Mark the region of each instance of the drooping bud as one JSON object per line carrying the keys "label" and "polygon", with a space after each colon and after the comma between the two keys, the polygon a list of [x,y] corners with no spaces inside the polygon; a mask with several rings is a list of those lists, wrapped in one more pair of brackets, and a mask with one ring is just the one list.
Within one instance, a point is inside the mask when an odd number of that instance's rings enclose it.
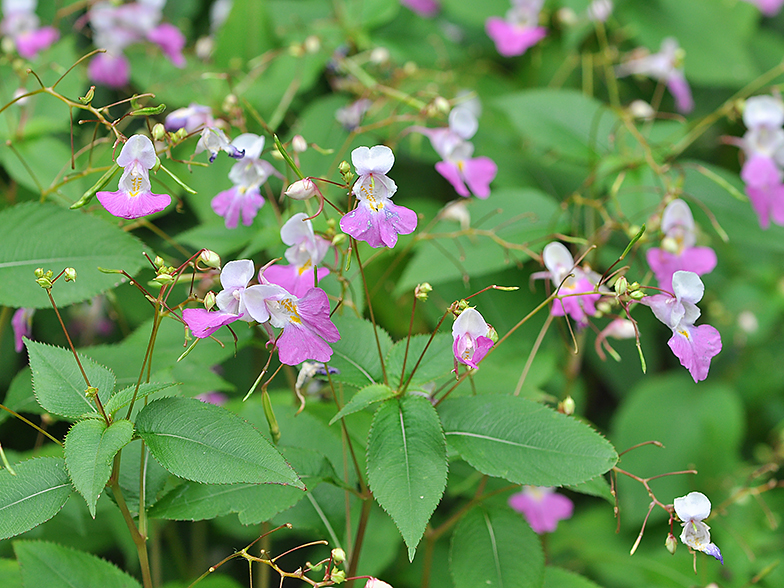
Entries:
{"label": "drooping bud", "polygon": [[204,305],[207,310],[211,310],[215,306],[216,302],[216,295],[210,290],[204,297]]}
{"label": "drooping bud", "polygon": [[616,295],[621,296],[627,292],[628,288],[628,282],[625,276],[621,276],[614,282],[614,288]]}
{"label": "drooping bud", "polygon": [[346,554],[344,550],[340,548],[335,548],[337,549],[333,549],[331,553],[333,562],[337,565],[339,565],[344,562],[346,558]]}
{"label": "drooping bud", "polygon": [[64,269],[64,278],[66,282],[72,282],[76,280],[77,274],[75,269],[71,267],[69,267]]}
{"label": "drooping bud", "polygon": [[284,193],[291,198],[297,200],[305,200],[310,198],[316,194],[316,187],[313,181],[309,178],[304,178],[293,183],[288,187]]}
{"label": "drooping bud", "polygon": [[665,546],[669,552],[673,555],[675,554],[678,542],[675,536],[670,532],[667,537],[665,542]]}
{"label": "drooping bud", "polygon": [[414,293],[417,300],[425,301],[428,299],[428,295],[433,289],[429,283],[425,282],[416,286]]}
{"label": "drooping bud", "polygon": [[558,411],[568,416],[573,415],[576,408],[574,399],[570,396],[567,396],[563,401],[559,402]]}
{"label": "drooping bud", "polygon": [[350,164],[347,161],[343,160],[339,165],[338,169],[347,184],[351,183],[353,179],[353,175]]}
{"label": "drooping bud", "polygon": [[295,135],[292,139],[292,148],[294,152],[299,153],[306,151],[308,146],[306,140],[300,135]]}
{"label": "drooping bud", "polygon": [[639,290],[635,290],[635,291],[629,293],[630,298],[631,298],[638,301],[644,298],[645,297],[645,293]]}
{"label": "drooping bud", "polygon": [[152,281],[153,283],[162,286],[173,284],[175,281],[175,277],[167,273],[159,273]]}
{"label": "drooping bud", "polygon": [[166,136],[166,131],[164,125],[160,123],[158,123],[153,126],[152,131],[152,138],[157,141],[161,141]]}
{"label": "drooping bud", "polygon": [[206,249],[204,249],[199,256],[199,261],[207,267],[218,269],[222,268],[221,267],[221,261],[220,257],[216,252]]}
{"label": "drooping bud", "polygon": [[335,235],[331,241],[332,246],[337,246],[344,242],[347,238],[346,234],[341,233],[339,233]]}
{"label": "drooping bud", "polygon": [[330,578],[334,583],[339,584],[343,583],[346,579],[346,575],[345,571],[338,569],[333,569],[330,574]]}

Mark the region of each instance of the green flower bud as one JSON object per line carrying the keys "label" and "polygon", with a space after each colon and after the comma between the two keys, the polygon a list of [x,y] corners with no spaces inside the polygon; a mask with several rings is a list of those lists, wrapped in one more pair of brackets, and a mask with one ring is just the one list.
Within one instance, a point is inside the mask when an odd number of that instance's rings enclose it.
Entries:
{"label": "green flower bud", "polygon": [[669,533],[665,542],[665,546],[670,553],[674,556],[678,543],[676,537],[671,533]]}
{"label": "green flower bud", "polygon": [[98,393],[98,389],[95,387],[89,386],[85,391],[85,397],[90,400],[94,399]]}
{"label": "green flower bud", "polygon": [[568,416],[573,415],[576,407],[575,402],[571,396],[567,396],[564,400],[560,402],[558,407],[559,411]]}
{"label": "green flower bud", "polygon": [[85,105],[90,104],[94,97],[95,91],[95,86],[91,86],[89,90],[87,92],[84,97],[80,97],[78,98],[81,103]]}
{"label": "green flower bud", "polygon": [[614,288],[616,295],[621,296],[627,292],[628,288],[628,282],[625,276],[621,276],[614,282]]}
{"label": "green flower bud", "polygon": [[645,293],[639,290],[635,290],[637,291],[630,292],[629,295],[633,300],[637,300],[638,301],[644,298],[645,297]]}
{"label": "green flower bud", "polygon": [[175,282],[175,278],[171,275],[167,273],[160,273],[154,278],[152,282],[157,285],[162,286],[173,284]]}
{"label": "green flower bud", "polygon": [[333,246],[337,246],[344,242],[347,238],[346,234],[340,233],[334,236],[331,242]]}
{"label": "green flower bud", "polygon": [[163,140],[166,134],[166,131],[164,125],[160,123],[158,123],[153,126],[152,131],[152,136],[154,140],[159,141]]}
{"label": "green flower bud", "polygon": [[204,305],[206,310],[210,310],[215,306],[216,302],[216,295],[212,291],[208,291],[204,298]]}
{"label": "green flower bud", "polygon": [[44,270],[41,268],[37,268],[34,270],[34,274],[36,278],[40,278],[44,276]]}
{"label": "green flower bud", "polygon": [[429,283],[425,282],[424,283],[417,285],[414,292],[417,299],[422,301],[426,301],[428,299],[428,295],[433,289]]}
{"label": "green flower bud", "polygon": [[494,344],[498,342],[499,338],[497,331],[490,325],[488,325],[488,331],[486,336],[491,339],[491,340]]}
{"label": "green flower bud", "polygon": [[77,274],[75,269],[71,267],[69,267],[64,270],[64,278],[66,282],[72,282],[76,280]]}
{"label": "green flower bud", "polygon": [[206,249],[200,253],[199,259],[205,266],[217,269],[220,269],[221,265],[221,260],[219,255],[213,251]]}
{"label": "green flower bud", "polygon": [[337,569],[333,569],[330,574],[330,578],[334,583],[339,584],[345,582],[346,576],[345,571]]}
{"label": "green flower bud", "polygon": [[154,265],[156,269],[160,271],[165,265],[165,261],[162,257],[158,256],[156,256],[153,261],[153,265]]}
{"label": "green flower bud", "polygon": [[340,548],[335,548],[337,549],[333,549],[331,553],[333,562],[337,565],[339,565],[344,562],[346,558],[346,554],[344,550]]}
{"label": "green flower bud", "polygon": [[172,135],[176,142],[180,142],[186,138],[188,133],[186,129],[184,128],[180,128]]}

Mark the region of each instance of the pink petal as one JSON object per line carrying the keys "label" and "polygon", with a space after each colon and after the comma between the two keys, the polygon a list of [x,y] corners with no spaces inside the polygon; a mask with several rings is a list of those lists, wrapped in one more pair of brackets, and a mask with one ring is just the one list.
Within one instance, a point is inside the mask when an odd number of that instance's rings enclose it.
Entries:
{"label": "pink petal", "polygon": [[11,322],[14,335],[15,351],[19,354],[24,348],[23,337],[30,337],[32,329],[32,319],[35,312],[35,308],[19,308],[12,316]]}
{"label": "pink petal", "polygon": [[326,293],[321,288],[311,288],[298,302],[299,313],[303,321],[319,335],[331,343],[340,340],[340,333],[330,318],[330,309],[329,300]]}
{"label": "pink petal", "polygon": [[231,323],[239,319],[243,315],[238,315],[226,312],[218,311],[208,311],[205,309],[196,309],[188,308],[183,310],[183,320],[189,328],[194,336],[198,338],[205,338],[210,336],[221,327]]}
{"label": "pink petal", "polygon": [[446,179],[452,184],[458,194],[464,197],[469,197],[470,193],[464,182],[459,169],[457,165],[450,161],[440,161],[435,164],[435,169]]}
{"label": "pink petal", "polygon": [[281,362],[287,365],[295,365],[308,360],[323,362],[328,362],[332,354],[332,349],[323,339],[304,325],[298,325],[290,323],[284,327],[283,332],[278,340],[279,358]]}
{"label": "pink petal", "polygon": [[420,15],[428,18],[436,15],[440,9],[440,3],[436,0],[400,0],[401,3]]}
{"label": "pink petal", "polygon": [[495,43],[497,51],[504,56],[509,57],[523,54],[529,48],[537,43],[546,36],[547,32],[546,28],[542,27],[521,27],[508,22],[502,18],[496,17],[491,17],[486,20],[485,28],[487,33]]}
{"label": "pink petal", "polygon": [[415,230],[417,223],[416,213],[404,207],[396,205],[390,200],[386,199],[378,211],[373,210],[367,203],[360,201],[357,207],[342,217],[340,222],[341,230],[358,240],[364,241],[375,248],[384,246],[394,247],[397,242],[397,234],[409,234]]}
{"label": "pink petal", "polygon": [[559,520],[563,520],[571,517],[573,510],[573,503],[568,497],[552,492],[548,492],[541,496],[536,495],[543,490],[533,489],[535,490],[525,490],[520,493],[512,495],[509,499],[509,506],[517,511],[522,512],[532,529],[538,534],[555,531]]}
{"label": "pink petal", "polygon": [[718,354],[722,348],[720,334],[715,328],[709,325],[702,325],[675,332],[667,343],[682,365],[688,369],[695,382],[701,381],[707,378],[711,358]]}
{"label": "pink petal", "polygon": [[90,62],[88,68],[88,74],[90,79],[98,84],[105,85],[112,88],[120,88],[128,84],[130,77],[130,64],[126,57],[121,54],[114,56],[105,53],[103,54],[97,54]]}
{"label": "pink petal", "polygon": [[171,62],[178,68],[182,68],[185,64],[185,60],[182,54],[182,50],[185,46],[186,40],[182,32],[175,26],[169,23],[162,23],[147,33],[148,40],[158,45]]}
{"label": "pink petal", "polygon": [[672,277],[676,271],[689,271],[701,275],[711,272],[717,266],[717,258],[714,250],[708,247],[693,247],[684,250],[680,256],[658,248],[649,249],[646,253],[646,258],[649,265],[656,277],[660,288],[672,292]]}
{"label": "pink petal", "polygon": [[481,199],[486,199],[490,194],[490,189],[489,185],[493,180],[497,173],[497,166],[489,157],[478,157],[463,161],[463,175],[468,186],[473,194]]}
{"label": "pink petal", "polygon": [[125,192],[121,190],[114,192],[108,192],[102,191],[97,193],[96,197],[106,209],[110,213],[115,216],[127,219],[134,219],[162,211],[171,203],[171,197],[166,194],[154,194],[150,192],[141,193],[136,196],[131,196]]}
{"label": "pink petal", "polygon": [[782,174],[772,157],[763,155],[755,154],[746,161],[742,167],[740,176],[746,185],[758,188],[768,187],[780,184],[782,180]]}
{"label": "pink petal", "polygon": [[241,186],[234,186],[230,189],[219,193],[211,202],[211,207],[215,213],[225,218],[225,225],[227,229],[232,229],[238,226],[240,215],[242,216],[243,225],[247,226],[251,225],[258,211],[265,202],[264,198],[261,196],[258,188],[250,188],[243,193]]}
{"label": "pink petal", "polygon": [[47,49],[50,46],[59,38],[59,31],[52,27],[43,27],[35,30],[26,32],[13,38],[19,55],[27,59],[34,59],[39,51]]}
{"label": "pink petal", "polygon": [[680,71],[675,71],[668,79],[666,85],[675,98],[676,109],[680,112],[686,114],[693,110],[694,104],[689,84],[683,75]]}

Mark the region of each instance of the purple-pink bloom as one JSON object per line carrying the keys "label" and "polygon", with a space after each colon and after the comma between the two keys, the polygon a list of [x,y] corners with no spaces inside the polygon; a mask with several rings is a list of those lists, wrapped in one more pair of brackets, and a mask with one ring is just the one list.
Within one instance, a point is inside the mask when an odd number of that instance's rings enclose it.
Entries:
{"label": "purple-pink bloom", "polygon": [[547,34],[547,28],[538,26],[539,16],[544,0],[512,0],[513,6],[507,13],[504,19],[497,17],[489,17],[485,24],[485,29],[488,35],[495,43],[497,51],[502,55],[508,57],[521,55],[544,38]]}
{"label": "purple-pink bloom", "polygon": [[646,258],[659,283],[659,287],[665,290],[670,290],[672,285],[672,277],[676,271],[682,270],[691,272],[701,275],[711,272],[717,264],[717,258],[715,253],[710,247],[695,247],[696,237],[694,219],[688,206],[683,200],[675,199],[667,205],[662,215],[661,228],[665,235],[660,248],[652,248],[647,251]]}
{"label": "purple-pink bloom", "polygon": [[781,9],[784,4],[784,0],[744,0],[756,6],[757,6],[762,13],[769,17],[775,16]]}
{"label": "purple-pink bloom", "polygon": [[597,277],[593,273],[576,266],[569,250],[561,242],[553,242],[544,247],[542,258],[547,272],[538,272],[531,277],[538,278],[550,278],[555,287],[560,287],[557,298],[552,302],[551,315],[556,316],[570,316],[580,326],[586,326],[588,316],[593,316],[596,312],[595,304],[601,297],[601,293],[590,293],[596,290],[595,283]]}
{"label": "purple-pink bloom", "polygon": [[401,4],[407,7],[421,16],[428,17],[433,17],[440,11],[440,3],[436,0],[400,0]]}
{"label": "purple-pink bloom", "polygon": [[745,162],[741,170],[741,177],[746,185],[746,193],[758,218],[761,227],[766,230],[769,226],[771,218],[776,225],[784,225],[784,185],[782,181],[783,174],[773,159],[764,155],[754,155]]}
{"label": "purple-pink bloom", "polygon": [[352,152],[352,161],[359,176],[352,190],[357,199],[357,207],[343,216],[340,221],[341,228],[345,233],[374,247],[394,247],[398,239],[398,234],[408,234],[414,231],[417,225],[417,216],[415,212],[407,208],[394,204],[391,199],[397,189],[395,182],[386,175],[394,163],[394,155],[391,149],[383,145],[378,145],[371,148],[359,147]]}
{"label": "purple-pink bloom", "polygon": [[171,197],[167,194],[152,194],[148,171],[155,166],[157,158],[152,141],[144,135],[137,134],[129,138],[123,147],[116,161],[117,165],[124,168],[119,184],[119,190],[115,192],[100,191],[95,195],[108,212],[115,216],[128,219],[134,219],[164,210],[171,202]]}
{"label": "purple-pink bloom", "polygon": [[[220,311],[239,316],[243,321],[250,322],[255,319],[246,309],[244,296],[249,282],[254,278],[255,268],[252,260],[235,260],[225,264],[220,273],[220,280],[223,290],[216,295],[216,304]],[[265,322],[266,319],[258,322]]]}
{"label": "purple-pink bloom", "polygon": [[88,74],[90,79],[94,82],[112,88],[120,88],[124,86],[129,82],[130,76],[130,64],[127,58],[121,53],[114,54],[108,53],[98,54],[93,57],[88,66]]}
{"label": "purple-pink bloom", "polygon": [[555,492],[555,488],[547,487],[524,486],[522,492],[510,496],[508,503],[511,508],[523,514],[533,531],[539,534],[556,531],[558,521],[570,518],[573,512],[573,503],[569,498]]}
{"label": "purple-pink bloom", "polygon": [[711,503],[705,495],[699,492],[690,492],[688,495],[674,499],[674,509],[683,526],[683,530],[680,537],[681,541],[692,549],[700,551],[712,556],[724,564],[720,549],[711,541],[709,526],[702,521],[710,515]]}
{"label": "purple-pink bloom", "polygon": [[701,300],[704,293],[704,286],[697,273],[685,271],[676,271],[671,282],[675,297],[665,294],[644,297],[641,302],[650,307],[657,319],[672,329],[673,335],[668,342],[669,346],[684,367],[688,369],[695,382],[705,380],[708,374],[711,359],[722,350],[720,333],[710,325],[694,326],[701,313],[696,304]]}
{"label": "purple-pink bloom", "polygon": [[211,207],[216,214],[225,218],[225,227],[232,230],[237,227],[241,216],[243,226],[250,226],[259,210],[265,204],[265,199],[261,196],[259,187],[247,187],[236,185],[231,188],[217,194],[211,202]]}
{"label": "purple-pink bloom", "polygon": [[52,27],[40,27],[40,20],[35,12],[37,0],[3,0],[2,5],[3,19],[0,23],[0,33],[9,36],[13,41],[19,55],[26,59],[34,59],[39,51],[49,48],[59,37],[59,31]]}
{"label": "purple-pink bloom", "polygon": [[188,107],[183,107],[175,110],[168,114],[165,119],[165,127],[167,131],[175,131],[184,128],[187,133],[192,133],[202,128],[214,126],[215,122],[212,116],[212,111],[210,107],[195,103],[191,103]]}
{"label": "purple-pink bloom", "polygon": [[167,57],[176,67],[181,68],[185,67],[185,59],[182,53],[186,40],[182,32],[175,26],[169,23],[161,23],[147,33],[147,39],[159,46],[163,52]]}
{"label": "purple-pink bloom", "polygon": [[490,337],[491,329],[482,316],[475,308],[469,307],[462,311],[455,321],[452,328],[453,341],[453,352],[456,360],[477,370],[479,363],[487,354],[494,343]]}
{"label": "purple-pink bloom", "polygon": [[314,276],[314,269],[322,262],[330,247],[330,242],[315,235],[311,222],[304,213],[296,213],[283,226],[280,232],[282,241],[290,247],[285,251],[285,256],[290,265],[280,266],[274,265],[266,269],[264,275],[269,282],[280,285],[296,297],[302,297],[310,289],[314,287],[316,277],[319,282],[330,273],[329,269],[324,267],[318,267],[317,276]]}
{"label": "purple-pink bloom", "polygon": [[198,309],[188,308],[183,310],[183,320],[196,338],[205,338],[210,336],[221,327],[229,324],[239,319],[244,316],[222,311],[209,311],[205,309]]}
{"label": "purple-pink bloom", "polygon": [[219,406],[225,405],[229,398],[224,394],[218,391],[212,391],[204,393],[195,396],[195,398],[203,402],[213,404]]}
{"label": "purple-pink bloom", "polygon": [[12,315],[11,323],[14,335],[15,347],[15,351],[18,353],[24,349],[23,337],[30,337],[32,330],[32,319],[35,312],[35,308],[20,308]]}

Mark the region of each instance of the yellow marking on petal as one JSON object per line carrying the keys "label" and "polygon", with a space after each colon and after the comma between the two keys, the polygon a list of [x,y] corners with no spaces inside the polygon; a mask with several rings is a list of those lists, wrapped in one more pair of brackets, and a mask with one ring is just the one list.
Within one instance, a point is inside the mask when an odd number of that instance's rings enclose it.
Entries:
{"label": "yellow marking on petal", "polygon": [[677,331],[689,340],[690,338],[688,332],[684,330]]}
{"label": "yellow marking on petal", "polygon": [[296,305],[292,299],[285,299],[280,301],[281,306],[290,314],[289,320],[297,324],[301,324],[302,321],[298,313],[298,309]]}
{"label": "yellow marking on petal", "polygon": [[298,270],[298,272],[300,276],[306,271],[312,267],[312,264],[310,259],[305,262],[305,264],[301,266]]}
{"label": "yellow marking on petal", "polygon": [[142,177],[134,174],[130,179],[131,185],[131,189],[128,193],[130,197],[137,197],[141,191],[143,187],[143,181]]}

